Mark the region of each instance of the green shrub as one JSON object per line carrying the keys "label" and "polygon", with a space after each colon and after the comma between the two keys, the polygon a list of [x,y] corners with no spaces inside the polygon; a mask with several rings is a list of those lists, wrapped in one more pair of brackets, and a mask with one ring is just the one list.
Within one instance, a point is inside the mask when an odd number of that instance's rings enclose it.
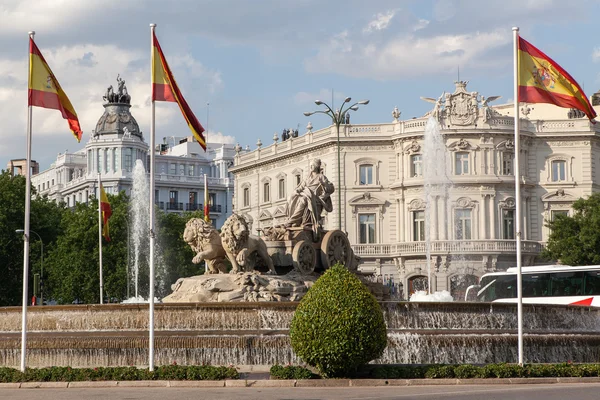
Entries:
{"label": "green shrub", "polygon": [[309,370],[303,367],[297,366],[287,366],[275,365],[270,368],[270,374],[272,378],[279,379],[312,379],[318,377]]}
{"label": "green shrub", "polygon": [[455,376],[454,370],[455,366],[441,365],[435,365],[430,367],[429,367],[425,373],[425,378],[454,378]]}
{"label": "green shrub", "polygon": [[336,264],[325,272],[310,289],[301,301],[296,310],[290,326],[290,337],[293,351],[308,364],[317,368],[321,375],[328,377],[347,376],[368,362],[381,356],[387,344],[387,334],[382,311],[375,298],[356,276],[340,264]]}
{"label": "green shrub", "polygon": [[480,368],[469,364],[464,364],[466,365],[460,365],[455,367],[454,370],[454,374],[456,378],[460,379],[464,379],[475,378],[480,377]]}

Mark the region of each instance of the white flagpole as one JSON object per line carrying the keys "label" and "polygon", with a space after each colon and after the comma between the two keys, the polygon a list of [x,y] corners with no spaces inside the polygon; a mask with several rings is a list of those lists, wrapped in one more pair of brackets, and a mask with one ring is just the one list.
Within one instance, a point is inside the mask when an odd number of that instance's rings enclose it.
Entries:
{"label": "white flagpole", "polygon": [[[149,300],[149,354],[148,359],[149,367],[149,371],[154,371],[154,279],[155,268],[154,263],[155,234],[154,230],[155,226],[155,215],[154,210],[155,204],[155,176],[154,178],[155,170],[155,102],[151,99],[150,143],[150,174],[149,197],[149,208],[150,206],[149,219],[150,253],[149,257],[150,269]],[[153,74],[154,52],[154,31],[157,24],[150,24],[151,32],[151,94],[153,89]]]}
{"label": "white flagpole", "polygon": [[[30,103],[28,106],[27,123],[26,150],[26,182],[25,205],[25,214],[23,240],[24,240],[24,253],[23,276],[22,311],[22,324],[21,347],[21,371],[25,372],[26,367],[27,319],[27,309],[29,298],[28,299],[29,253],[30,221],[30,210],[31,194],[30,190],[31,182],[31,152],[32,130],[32,107]],[[32,41],[36,31],[31,31],[27,34]],[[29,58],[29,75],[31,75],[31,58]],[[32,85],[29,77],[28,88]]]}
{"label": "white flagpole", "polygon": [[522,238],[521,225],[522,220],[521,213],[521,192],[520,188],[521,184],[520,161],[520,125],[519,108],[518,77],[519,71],[518,56],[519,27],[513,27],[514,49],[514,115],[515,113],[514,128],[515,168],[514,174],[515,176],[515,184],[516,220],[515,224],[516,236],[516,252],[517,274],[517,291],[518,305],[517,309],[518,329],[518,361],[519,365],[523,366],[523,312],[522,289],[522,271],[521,238]]}
{"label": "white flagpole", "polygon": [[99,234],[99,269],[100,291],[100,304],[103,304],[103,270],[102,249],[102,209],[101,204],[102,200],[101,179],[101,174],[102,173],[98,172],[98,212]]}

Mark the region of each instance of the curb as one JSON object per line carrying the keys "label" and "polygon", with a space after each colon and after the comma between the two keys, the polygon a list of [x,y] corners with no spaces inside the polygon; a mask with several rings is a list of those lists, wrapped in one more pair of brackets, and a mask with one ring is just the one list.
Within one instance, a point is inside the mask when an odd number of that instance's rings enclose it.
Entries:
{"label": "curb", "polygon": [[413,386],[436,386],[445,385],[449,386],[468,385],[554,384],[579,383],[600,383],[600,377],[558,377],[554,378],[500,378],[478,379],[338,379],[277,380],[258,380],[248,379],[212,381],[208,380],[188,381],[168,381],[164,380],[148,381],[88,381],[66,382],[34,382],[0,383],[0,390],[5,389],[66,388],[96,388],[119,387],[153,388],[158,387],[189,388],[258,387],[263,388],[274,387],[358,387]]}

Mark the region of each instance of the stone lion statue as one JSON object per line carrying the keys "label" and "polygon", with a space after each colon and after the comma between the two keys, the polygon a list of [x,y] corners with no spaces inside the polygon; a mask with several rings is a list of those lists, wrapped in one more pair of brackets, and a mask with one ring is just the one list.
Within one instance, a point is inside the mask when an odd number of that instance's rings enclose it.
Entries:
{"label": "stone lion statue", "polygon": [[[222,245],[233,267],[231,273],[235,273],[254,270],[254,260],[251,256],[258,256],[265,262],[269,269],[270,274],[276,274],[275,268],[272,260],[267,251],[265,243],[258,237],[250,234],[247,222],[242,216],[233,213],[225,222],[221,230]],[[244,271],[240,270],[240,266],[244,268]]]}
{"label": "stone lion statue", "polygon": [[187,223],[183,235],[183,239],[192,249],[196,254],[191,262],[197,264],[206,259],[206,274],[210,274],[227,273],[227,267],[224,262],[226,254],[221,242],[221,238],[217,230],[209,223],[199,218],[192,218]]}

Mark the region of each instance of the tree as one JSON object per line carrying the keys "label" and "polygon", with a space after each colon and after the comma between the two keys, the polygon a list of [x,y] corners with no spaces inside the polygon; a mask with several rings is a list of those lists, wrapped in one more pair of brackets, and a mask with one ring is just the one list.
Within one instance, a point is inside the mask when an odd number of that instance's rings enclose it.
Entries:
{"label": "tree", "polygon": [[290,328],[290,338],[292,347],[297,355],[310,365],[316,367],[323,376],[330,377],[347,376],[368,362],[381,356],[387,344],[387,334],[382,311],[375,298],[358,278],[341,264],[336,264],[325,272],[314,284],[303,298],[295,311]]}
{"label": "tree", "polygon": [[[15,230],[24,229],[26,177],[20,175],[12,176],[9,171],[0,171],[0,276],[0,305],[22,305],[23,248],[22,235],[17,234]],[[44,253],[48,254],[60,232],[60,223],[64,210],[63,206],[55,203],[46,197],[38,197],[33,186],[31,190],[30,229],[38,234],[43,242]],[[29,292],[27,297],[31,298],[33,291],[33,275],[41,272],[42,244],[35,234],[30,234],[29,267]],[[44,276],[46,276],[46,264],[44,264]]]}
{"label": "tree", "polygon": [[585,199],[580,199],[573,203],[574,213],[572,217],[565,215],[556,215],[554,219],[546,224],[552,230],[542,256],[547,259],[560,260],[563,264],[572,265],[595,265],[600,264],[600,193],[596,193]]}

